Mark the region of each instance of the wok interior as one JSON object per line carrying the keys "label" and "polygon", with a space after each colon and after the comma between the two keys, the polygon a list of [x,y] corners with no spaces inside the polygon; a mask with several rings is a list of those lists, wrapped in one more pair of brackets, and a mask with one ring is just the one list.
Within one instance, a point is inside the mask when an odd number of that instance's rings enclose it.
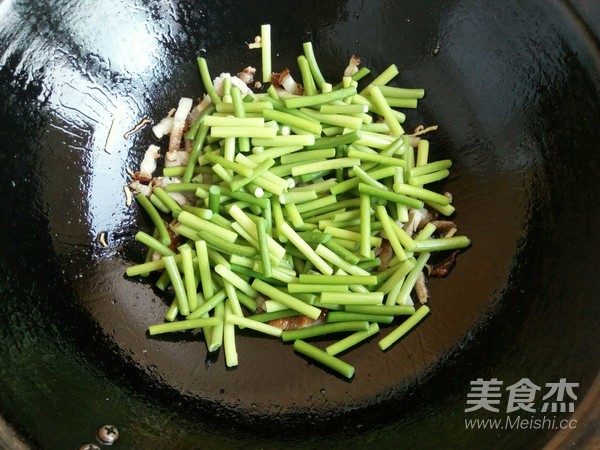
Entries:
{"label": "wok interior", "polygon": [[[286,9],[246,8],[240,15],[233,4],[144,6],[123,2],[121,19],[108,18],[106,11],[60,1],[48,11],[9,4],[2,37],[12,42],[0,70],[4,100],[2,132],[7,138],[1,155],[4,211],[11,211],[1,225],[6,248],[0,259],[4,274],[2,310],[7,320],[0,334],[4,363],[0,369],[6,387],[0,398],[0,411],[34,444],[50,448],[74,446],[93,439],[95,429],[104,422],[121,425],[123,445],[150,448],[166,441],[173,448],[191,448],[200,440],[208,446],[277,443],[300,446],[326,442],[349,446],[396,442],[400,435],[404,444],[426,449],[453,438],[456,446],[541,445],[553,434],[544,429],[498,437],[488,431],[464,430],[464,406],[471,379],[496,377],[513,383],[524,376],[539,384],[565,378],[579,383],[582,397],[598,373],[598,360],[586,356],[598,346],[594,279],[582,278],[581,270],[598,263],[597,217],[587,212],[597,188],[592,177],[580,177],[584,167],[599,168],[594,142],[599,132],[591,125],[599,110],[598,52],[585,38],[571,12],[558,5],[542,9],[539,3],[499,5],[488,2],[423,2],[418,4],[330,2]],[[202,339],[189,333],[150,339],[145,333],[148,324],[162,321],[166,303],[148,280],[125,278],[124,268],[143,259],[143,250],[133,242],[132,235],[150,222],[134,207],[126,207],[122,187],[127,181],[126,167],[136,168],[147,145],[154,142],[148,129],[118,143],[110,155],[103,148],[114,110],[124,109],[123,132],[145,117],[160,119],[183,96],[202,94],[194,58],[205,55],[213,75],[261,63],[258,55],[245,47],[265,21],[273,25],[274,69],[293,67],[304,40],[312,40],[325,78],[338,78],[352,53],[376,74],[395,62],[402,72],[394,84],[428,90],[418,111],[408,111],[407,129],[420,124],[441,126],[431,137],[433,159],[452,158],[453,174],[442,186],[454,194],[459,230],[474,242],[447,279],[430,281],[432,316],[388,352],[379,352],[375,339],[342,357],[358,369],[355,378],[348,382],[294,354],[290,345],[241,331],[238,341],[240,367],[227,371],[222,356],[207,356]],[[110,34],[90,32],[108,19],[115,25]],[[110,246],[104,250],[95,239],[106,230]]]}

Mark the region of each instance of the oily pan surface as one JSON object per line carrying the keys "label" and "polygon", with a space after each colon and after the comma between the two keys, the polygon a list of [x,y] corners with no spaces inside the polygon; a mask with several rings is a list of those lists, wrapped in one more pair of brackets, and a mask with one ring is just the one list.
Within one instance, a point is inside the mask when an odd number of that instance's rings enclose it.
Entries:
{"label": "oily pan surface", "polygon": [[[495,4],[484,2],[430,2],[404,5],[394,2],[303,4],[284,9],[240,7],[234,3],[188,4],[123,2],[111,7],[63,1],[30,6],[4,1],[1,38],[6,44],[0,67],[2,94],[2,201],[6,216],[2,224],[2,313],[7,319],[1,329],[4,390],[0,397],[1,413],[37,446],[70,448],[93,439],[97,426],[113,422],[121,428],[123,446],[150,447],[167,442],[174,448],[191,448],[199,438],[209,446],[234,442],[283,442],[293,436],[297,444],[326,439],[322,433],[350,435],[354,445],[393,441],[401,434],[408,445],[427,449],[448,438],[458,447],[498,445],[498,437],[486,431],[463,430],[464,406],[471,379],[497,377],[512,382],[526,376],[541,384],[563,377],[580,383],[582,397],[598,372],[598,361],[585,355],[597,346],[597,306],[588,301],[597,292],[598,280],[580,275],[598,262],[597,216],[589,213],[596,187],[592,176],[599,163],[593,147],[599,108],[598,52],[582,24],[561,3]],[[148,281],[123,277],[124,268],[143,259],[142,249],[133,243],[132,235],[150,222],[134,207],[126,207],[122,187],[127,181],[126,167],[136,167],[152,137],[148,128],[128,140],[119,139],[111,155],[103,151],[113,111],[124,105],[123,133],[145,117],[160,119],[182,97],[202,94],[194,58],[205,55],[213,74],[259,64],[259,55],[244,47],[267,21],[273,28],[274,69],[293,67],[303,41],[311,39],[326,78],[338,77],[353,52],[376,74],[395,62],[402,72],[394,84],[428,90],[418,112],[408,111],[408,126],[440,124],[440,131],[431,136],[433,159],[451,158],[456,164],[444,188],[454,193],[459,230],[474,242],[447,279],[430,281],[432,315],[415,331],[386,353],[378,351],[375,339],[342,357],[358,369],[351,382],[312,365],[278,341],[242,332],[238,343],[240,367],[227,371],[222,355],[207,358],[203,342],[189,333],[148,339],[146,326],[161,321],[166,305]],[[504,435],[505,445],[541,445],[552,433],[542,429]],[[108,233],[109,249],[102,248],[95,239],[102,230]]]}

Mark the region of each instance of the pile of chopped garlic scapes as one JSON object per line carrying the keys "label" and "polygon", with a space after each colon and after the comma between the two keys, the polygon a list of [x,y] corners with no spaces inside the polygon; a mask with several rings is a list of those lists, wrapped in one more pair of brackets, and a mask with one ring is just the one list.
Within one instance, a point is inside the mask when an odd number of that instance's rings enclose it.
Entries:
{"label": "pile of chopped garlic scapes", "polygon": [[[354,376],[355,368],[342,359],[356,346],[375,336],[381,351],[389,348],[429,314],[427,276],[445,276],[455,263],[456,255],[471,244],[467,236],[457,235],[451,194],[432,191],[429,186],[448,177],[451,161],[429,159],[429,142],[422,136],[437,127],[419,127],[410,134],[404,130],[405,112],[415,108],[425,91],[391,86],[399,70],[393,64],[374,78],[353,54],[347,68],[327,82],[319,69],[311,42],[306,42],[298,59],[298,73],[287,68],[272,74],[270,25],[261,26],[261,35],[249,46],[262,54],[262,81],[255,80],[257,70],[248,66],[235,77],[225,72],[213,80],[204,57],[197,60],[206,95],[198,102],[183,97],[176,108],[152,128],[157,138],[169,143],[163,156],[160,147],[151,144],[128,187],[154,224],[154,231],[139,231],[134,238],[148,248],[145,262],[127,268],[128,277],[156,275],[156,286],[173,297],[163,322],[149,326],[149,335],[186,330],[199,330],[209,352],[224,351],[226,366],[238,366],[236,341],[241,333],[261,333],[267,338],[291,343],[295,351],[348,379]],[[155,175],[158,158],[163,158],[162,176]]]}

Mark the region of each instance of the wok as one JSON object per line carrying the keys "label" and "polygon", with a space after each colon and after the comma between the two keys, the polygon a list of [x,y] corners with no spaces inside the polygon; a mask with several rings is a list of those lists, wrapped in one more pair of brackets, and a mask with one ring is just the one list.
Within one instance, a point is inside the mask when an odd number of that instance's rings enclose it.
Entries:
{"label": "wok", "polygon": [[[1,233],[0,412],[3,418],[1,443],[4,448],[74,449],[95,440],[97,428],[112,423],[121,430],[117,448],[444,448],[598,448],[600,423],[598,368],[600,217],[597,212],[600,128],[600,6],[595,1],[349,1],[307,2],[157,1],[3,0],[0,4],[0,133]],[[448,278],[430,281],[432,315],[417,329],[384,354],[373,340],[343,357],[358,368],[356,376],[348,382],[294,354],[291,346],[243,332],[239,337],[240,367],[227,371],[222,356],[207,355],[201,339],[189,333],[149,339],[146,325],[161,321],[167,304],[148,280],[125,278],[124,268],[143,260],[143,250],[133,242],[133,234],[150,223],[135,206],[126,207],[123,192],[128,167],[136,168],[148,144],[156,142],[147,128],[126,140],[119,137],[111,154],[103,151],[114,111],[123,108],[123,133],[144,118],[161,119],[180,97],[202,95],[195,57],[205,56],[214,75],[260,64],[260,55],[246,48],[264,22],[272,24],[274,69],[293,68],[303,41],[311,39],[325,78],[337,78],[354,52],[375,75],[394,62],[401,70],[393,85],[425,88],[428,94],[417,111],[408,111],[408,123],[441,126],[431,137],[433,157],[454,160],[453,175],[442,185],[454,195],[460,232],[473,240]],[[465,418],[541,418],[541,390],[538,394],[535,413],[506,413],[506,390],[500,411],[465,412],[473,380],[501,379],[504,388],[526,377],[539,387],[564,379],[577,384],[574,410],[545,415],[577,422],[574,428],[522,427],[500,430],[466,429]],[[97,235],[107,232],[108,249],[98,244]]]}

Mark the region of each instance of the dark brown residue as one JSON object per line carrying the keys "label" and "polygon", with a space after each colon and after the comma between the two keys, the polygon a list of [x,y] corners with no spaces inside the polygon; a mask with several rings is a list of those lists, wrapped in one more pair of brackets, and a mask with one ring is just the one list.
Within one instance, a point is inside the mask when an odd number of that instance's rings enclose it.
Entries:
{"label": "dark brown residue", "polygon": [[428,275],[435,278],[442,278],[447,276],[456,264],[457,255],[461,252],[458,250],[454,250],[443,260],[440,262],[429,267],[428,265],[429,271]]}
{"label": "dark brown residue", "polygon": [[132,175],[133,180],[140,181],[138,182],[145,183],[149,183],[152,179],[152,177],[148,175],[138,171],[134,171]]}
{"label": "dark brown residue", "polygon": [[153,120],[149,118],[145,118],[137,124],[134,128],[124,133],[123,138],[127,139],[132,135],[136,133],[142,129],[147,125],[153,123]]}
{"label": "dark brown residue", "polygon": [[378,256],[380,258],[381,262],[380,266],[378,267],[378,271],[383,271],[389,267],[389,262],[394,256],[394,252],[388,239],[382,239],[382,244]]}
{"label": "dark brown residue", "polygon": [[454,231],[457,229],[457,225],[453,221],[445,220],[432,220],[431,222],[436,228],[436,233],[441,237],[446,237],[453,229]]}
{"label": "dark brown residue", "polygon": [[283,330],[291,330],[304,328],[317,325],[324,323],[327,317],[327,312],[323,309],[320,316],[316,319],[312,319],[306,316],[301,315],[289,317],[273,320],[268,322],[269,325],[279,328]]}

